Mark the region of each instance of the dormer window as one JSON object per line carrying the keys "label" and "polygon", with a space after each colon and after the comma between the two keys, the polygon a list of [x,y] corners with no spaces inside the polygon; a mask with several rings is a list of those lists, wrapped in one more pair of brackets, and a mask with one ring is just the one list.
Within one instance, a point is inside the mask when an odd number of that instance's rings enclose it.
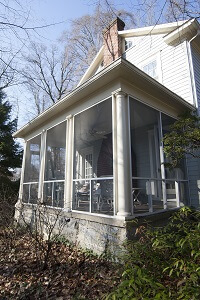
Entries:
{"label": "dormer window", "polygon": [[133,45],[133,41],[131,40],[125,40],[125,51],[132,47]]}

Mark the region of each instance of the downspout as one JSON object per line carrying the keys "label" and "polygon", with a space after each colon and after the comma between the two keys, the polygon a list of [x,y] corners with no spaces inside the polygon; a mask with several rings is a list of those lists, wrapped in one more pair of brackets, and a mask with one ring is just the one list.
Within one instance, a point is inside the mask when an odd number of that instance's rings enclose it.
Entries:
{"label": "downspout", "polygon": [[[198,29],[196,35],[193,37],[188,41],[186,41],[186,47],[188,58],[189,70],[190,74],[191,86],[192,90],[193,102],[194,103],[196,108],[198,109],[198,103],[196,91],[196,87],[194,75],[194,70],[192,60],[191,46],[191,42],[198,36],[200,35],[200,29]],[[187,204],[191,205],[191,191],[189,181],[188,183],[189,201],[189,203]],[[186,160],[187,178],[188,176],[188,160],[186,156]]]}
{"label": "downspout", "polygon": [[198,29],[196,35],[188,41],[186,41],[186,47],[188,59],[189,68],[191,84],[192,92],[193,102],[196,107],[197,108],[198,108],[198,104],[196,90],[195,80],[194,76],[194,72],[192,60],[191,46],[191,42],[198,36],[200,35],[200,29]]}

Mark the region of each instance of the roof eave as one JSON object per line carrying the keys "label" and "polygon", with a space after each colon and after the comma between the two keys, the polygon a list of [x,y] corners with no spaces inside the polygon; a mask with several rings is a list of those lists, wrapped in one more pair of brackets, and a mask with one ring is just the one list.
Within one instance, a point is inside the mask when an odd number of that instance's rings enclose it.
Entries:
{"label": "roof eave", "polygon": [[88,68],[81,79],[77,86],[79,86],[89,78],[94,71],[95,73],[95,71],[98,67],[98,66],[101,62],[103,58],[103,52],[104,46],[102,46],[97,54]]}
{"label": "roof eave", "polygon": [[125,38],[128,37],[141,36],[151,34],[166,34],[179,27],[188,21],[189,20],[184,20],[186,21],[178,21],[176,22],[163,24],[151,26],[138,28],[129,30],[119,31],[118,32],[119,35]]}
{"label": "roof eave", "polygon": [[192,19],[190,20],[189,20],[181,26],[169,33],[165,36],[163,38],[165,42],[165,43],[170,44],[179,39],[183,36],[188,36],[188,38],[194,35],[197,29],[198,30],[200,26],[200,25],[196,19]]}
{"label": "roof eave", "polygon": [[18,138],[23,138],[29,134],[32,130],[38,127],[49,120],[57,114],[61,113],[65,109],[69,107],[73,104],[85,97],[92,92],[96,90],[97,86],[99,88],[103,87],[106,79],[107,84],[108,83],[118,78],[129,80],[126,78],[128,71],[132,73],[131,76],[135,80],[133,83],[138,84],[134,82],[136,82],[137,77],[139,82],[141,78],[144,82],[148,83],[149,87],[152,87],[152,90],[156,89],[161,91],[165,94],[167,94],[174,100],[182,105],[186,108],[191,110],[195,110],[195,107],[187,102],[182,98],[155,80],[131,63],[124,59],[120,57],[111,64],[102,70],[98,73],[94,75],[85,82],[76,88],[69,94],[53,105],[38,116],[13,134],[13,137]]}

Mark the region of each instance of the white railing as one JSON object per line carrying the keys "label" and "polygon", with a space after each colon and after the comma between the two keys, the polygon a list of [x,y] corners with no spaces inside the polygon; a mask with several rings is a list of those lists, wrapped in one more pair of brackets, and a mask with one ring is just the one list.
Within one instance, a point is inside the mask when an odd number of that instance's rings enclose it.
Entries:
{"label": "white railing", "polygon": [[23,183],[23,194],[22,201],[26,203],[32,204],[36,204],[37,203],[38,195],[38,184],[40,183],[36,182],[26,182],[28,183]]}
{"label": "white railing", "polygon": [[133,199],[132,212],[133,214],[138,213],[142,213],[147,211],[150,212],[178,207],[179,207],[187,201],[188,201],[187,195],[188,185],[188,180],[170,179],[164,179],[141,177],[132,177],[132,191]]}
{"label": "white railing", "polygon": [[72,209],[78,211],[83,211],[91,213],[97,213],[109,215],[114,215],[114,211],[115,211],[114,207],[113,194],[113,179],[112,175],[107,177],[89,178],[77,179],[73,179],[73,202]]}
{"label": "white railing", "polygon": [[49,181],[44,181],[43,186],[43,201],[47,206],[60,207],[64,207],[64,180],[47,180]]}

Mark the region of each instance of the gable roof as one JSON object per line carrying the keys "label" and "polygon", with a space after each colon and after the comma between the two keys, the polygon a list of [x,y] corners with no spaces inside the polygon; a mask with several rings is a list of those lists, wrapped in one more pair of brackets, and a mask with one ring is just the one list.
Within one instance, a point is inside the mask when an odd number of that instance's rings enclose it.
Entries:
{"label": "gable roof", "polygon": [[[194,29],[197,30],[200,26],[197,20],[195,19],[191,19],[189,20],[179,21],[175,22],[162,24],[158,25],[139,28],[129,30],[119,31],[118,32],[119,35],[124,38],[133,37],[144,36],[158,34],[166,34],[164,37],[164,41],[168,44],[170,43],[174,40],[178,38],[182,35],[187,33],[187,32],[194,35],[195,34]],[[78,86],[95,74],[96,70],[97,70],[100,63],[103,59],[103,51],[104,47],[103,45],[92,62],[81,79],[78,85]]]}
{"label": "gable roof", "polygon": [[162,102],[167,104],[172,107],[178,107],[182,112],[186,110],[195,110],[195,107],[187,102],[182,98],[167,88],[132,64],[126,60],[121,57],[111,64],[101,70],[101,71],[94,75],[82,84],[76,88],[69,94],[64,97],[20,129],[12,135],[15,137],[23,138],[39,127],[46,122],[50,121],[54,117],[72,105],[84,98],[93,93],[98,89],[104,88],[106,83],[112,82],[117,79],[122,79],[132,84],[141,90],[142,90],[145,85],[145,92],[151,94]]}

